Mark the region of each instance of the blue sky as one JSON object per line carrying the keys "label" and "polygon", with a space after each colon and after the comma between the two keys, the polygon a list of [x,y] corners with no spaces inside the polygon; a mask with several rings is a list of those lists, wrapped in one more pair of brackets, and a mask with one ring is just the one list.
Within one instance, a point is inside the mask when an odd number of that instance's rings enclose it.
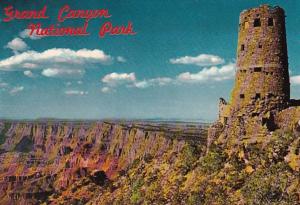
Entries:
{"label": "blue sky", "polygon": [[[292,98],[300,98],[300,60],[297,56],[300,52],[300,2],[296,0],[285,1],[223,0],[213,1],[191,0],[155,0],[151,1],[125,0],[107,1],[109,0],[63,1],[14,1],[2,0],[1,5],[1,20],[4,16],[3,8],[11,4],[19,10],[30,9],[41,9],[44,5],[48,6],[47,13],[51,19],[41,20],[16,20],[9,22],[0,22],[1,37],[0,44],[0,118],[20,119],[53,118],[88,119],[117,118],[137,118],[144,119],[155,118],[193,120],[214,120],[217,115],[218,98],[222,96],[228,99],[233,86],[239,13],[244,9],[258,6],[264,3],[281,6],[285,9],[290,71],[292,76]],[[83,37],[56,37],[30,38],[24,30],[30,22],[39,22],[45,27],[55,23],[59,9],[69,2],[71,9],[96,9],[107,8],[112,16],[108,19],[101,18],[90,20],[88,30],[91,35]],[[99,39],[98,33],[100,26],[107,21],[111,21],[114,25],[132,23],[137,34],[133,36],[108,36]],[[85,23],[83,19],[65,21],[59,26],[79,26]]]}

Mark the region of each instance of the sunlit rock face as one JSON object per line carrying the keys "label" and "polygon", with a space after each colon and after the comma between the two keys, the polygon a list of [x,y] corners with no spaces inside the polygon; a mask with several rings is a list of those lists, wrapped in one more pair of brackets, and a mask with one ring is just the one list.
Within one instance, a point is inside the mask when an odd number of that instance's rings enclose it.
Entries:
{"label": "sunlit rock face", "polygon": [[[96,189],[116,180],[127,172],[137,160],[150,160],[155,159],[159,161],[162,156],[169,152],[169,159],[176,157],[187,143],[194,141],[202,142],[205,146],[206,129],[204,125],[167,124],[134,122],[125,123],[101,122],[3,122],[0,125],[0,204],[11,204],[15,203],[22,204],[46,202],[56,204],[56,199],[80,189],[73,184]],[[78,198],[88,201],[94,197],[92,191],[86,191],[90,193]]]}

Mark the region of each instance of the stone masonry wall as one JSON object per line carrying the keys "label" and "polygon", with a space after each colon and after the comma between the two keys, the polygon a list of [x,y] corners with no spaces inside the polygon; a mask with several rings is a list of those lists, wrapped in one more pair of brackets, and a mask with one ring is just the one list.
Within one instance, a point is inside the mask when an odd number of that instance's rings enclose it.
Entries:
{"label": "stone masonry wall", "polygon": [[288,64],[285,27],[285,17],[284,10],[278,7],[271,7],[263,5],[259,7],[243,11],[240,16],[238,41],[237,56],[237,67],[235,83],[230,104],[231,104],[231,115],[249,115],[249,113],[260,114],[258,113],[267,112],[271,110],[281,110],[285,108],[290,98]]}

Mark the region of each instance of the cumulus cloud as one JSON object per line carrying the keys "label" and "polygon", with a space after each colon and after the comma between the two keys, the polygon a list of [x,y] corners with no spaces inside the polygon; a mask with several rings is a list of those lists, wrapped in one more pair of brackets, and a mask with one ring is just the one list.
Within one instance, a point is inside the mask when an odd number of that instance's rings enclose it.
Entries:
{"label": "cumulus cloud", "polygon": [[57,78],[62,77],[82,77],[80,76],[84,75],[85,71],[80,69],[76,69],[64,68],[65,69],[57,68],[46,68],[48,69],[44,69],[41,74],[44,76],[49,77],[53,77]]}
{"label": "cumulus cloud", "polygon": [[144,81],[140,81],[134,82],[134,84],[127,86],[129,87],[144,88],[150,87],[150,85],[148,81],[146,80],[142,80]]}
{"label": "cumulus cloud", "polygon": [[32,40],[37,40],[42,38],[42,36],[39,36],[34,33],[31,35],[30,34],[31,29],[30,31],[30,29],[26,29],[22,31],[19,33],[19,35],[20,37],[26,39],[24,38],[28,38]]}
{"label": "cumulus cloud", "polygon": [[14,53],[15,54],[17,55],[20,51],[21,52],[27,50],[28,48],[27,44],[20,38],[16,37],[18,38],[14,38],[12,41],[8,42],[6,46],[4,47],[7,48],[11,49]]}
{"label": "cumulus cloud", "polygon": [[4,88],[8,87],[8,83],[2,82],[0,82],[0,88]]}
{"label": "cumulus cloud", "polygon": [[38,67],[36,64],[30,63],[24,63],[22,66],[23,68],[28,69],[34,69]]}
{"label": "cumulus cloud", "polygon": [[72,82],[68,81],[69,82],[65,82],[66,87],[67,86],[71,86],[72,84]]}
{"label": "cumulus cloud", "polygon": [[[141,80],[137,79],[135,73],[111,73],[106,75],[102,78],[102,82],[106,85],[104,86],[101,91],[107,93],[115,90],[116,87],[123,85],[130,88],[134,88],[143,89],[151,87],[160,86],[164,86],[172,84],[176,84],[199,83],[204,83],[216,81],[221,81],[231,79],[234,77],[235,71],[235,67],[236,69],[235,63],[230,63],[218,67],[216,66],[212,66],[208,68],[205,68],[196,73],[185,72],[180,74],[173,78],[167,77],[162,77],[146,79]],[[300,76],[299,78],[299,84],[300,82]]]}
{"label": "cumulus cloud", "polygon": [[42,70],[41,74],[47,77],[78,77],[82,76],[85,72],[85,70],[90,68],[94,64],[100,65],[98,64],[106,65],[111,63],[113,59],[110,55],[105,54],[102,50],[95,49],[91,50],[86,49],[74,50],[63,48],[54,48],[39,52],[30,50],[23,52],[2,60],[0,60],[0,71],[19,71],[25,70],[28,75],[30,70]]}
{"label": "cumulus cloud", "polygon": [[89,94],[88,93],[88,91],[76,90],[68,90],[64,92],[66,93],[65,94],[69,96],[81,96]]}
{"label": "cumulus cloud", "polygon": [[51,64],[76,65],[80,64],[81,65],[88,63],[99,63],[106,64],[111,62],[112,58],[108,55],[107,55],[101,50],[96,49],[92,50],[85,49],[75,50],[68,49],[64,48],[52,48],[42,52],[32,51],[27,51],[10,57],[0,61],[0,70],[6,71],[17,70],[25,66],[29,69],[28,65],[38,65],[34,68],[38,67],[42,69],[45,65],[51,63]]}
{"label": "cumulus cloud", "polygon": [[164,86],[173,82],[174,80],[172,78],[164,77],[160,77],[158,78],[154,78],[140,81],[136,81],[134,84],[129,86],[130,87],[143,88],[147,88],[153,86]]}
{"label": "cumulus cloud", "polygon": [[188,56],[181,57],[172,59],[170,59],[170,63],[173,64],[181,64],[190,65],[205,66],[209,66],[222,64],[225,62],[223,58],[220,57],[215,55],[205,54],[201,54],[197,56],[196,57]]}
{"label": "cumulus cloud", "polygon": [[290,77],[290,81],[292,85],[300,85],[300,75],[295,75],[297,76],[292,76]]}
{"label": "cumulus cloud", "polygon": [[118,62],[125,63],[127,61],[124,57],[120,56],[119,56],[116,58]]}
{"label": "cumulus cloud", "polygon": [[27,70],[23,72],[25,76],[32,78],[35,77],[35,76],[32,71],[28,70]]}
{"label": "cumulus cloud", "polygon": [[133,73],[111,73],[104,76],[101,81],[105,84],[105,88],[104,86],[101,91],[105,93],[107,93],[113,91],[115,87],[122,85],[133,88],[133,87],[142,89],[154,86],[163,86],[169,84],[173,82],[173,78],[163,77],[155,78],[140,80],[137,79],[135,73],[131,72]]}
{"label": "cumulus cloud", "polygon": [[166,77],[161,77],[157,78],[151,79],[148,81],[153,84],[158,84],[159,86],[163,86],[168,84],[173,81],[171,80],[173,79]]}
{"label": "cumulus cloud", "polygon": [[105,75],[102,79],[102,82],[110,86],[115,86],[126,83],[135,82],[136,80],[135,73],[114,73],[116,72]]}
{"label": "cumulus cloud", "polygon": [[12,95],[14,95],[24,90],[24,87],[22,86],[16,86],[18,87],[14,87],[8,92]]}
{"label": "cumulus cloud", "polygon": [[75,82],[68,81],[63,83],[66,84],[64,85],[68,87],[71,86],[73,84],[82,85],[83,83],[83,81],[79,80]]}
{"label": "cumulus cloud", "polygon": [[212,81],[220,81],[230,79],[234,77],[236,67],[234,63],[230,63],[219,67],[213,66],[209,68],[205,68],[200,71],[197,73],[192,73],[188,72],[182,73],[177,76],[177,78],[180,82],[187,83],[207,82]]}
{"label": "cumulus cloud", "polygon": [[105,93],[109,93],[109,92],[113,91],[113,89],[109,87],[103,87],[101,90],[101,92]]}
{"label": "cumulus cloud", "polygon": [[[102,92],[106,93],[109,92],[114,91],[116,87],[123,85],[130,88],[134,88],[143,89],[151,87],[163,86],[174,84],[200,83],[204,83],[216,81],[221,81],[231,79],[234,77],[236,67],[235,63],[229,63],[224,65],[218,66],[212,66],[207,68],[203,68],[203,69],[196,73],[186,72],[178,74],[177,76],[172,78],[168,77],[161,77],[146,79],[141,80],[136,78],[135,72],[129,73],[111,73],[104,76],[101,81],[106,85],[102,88]],[[299,84],[300,82],[300,76],[299,78]]]}

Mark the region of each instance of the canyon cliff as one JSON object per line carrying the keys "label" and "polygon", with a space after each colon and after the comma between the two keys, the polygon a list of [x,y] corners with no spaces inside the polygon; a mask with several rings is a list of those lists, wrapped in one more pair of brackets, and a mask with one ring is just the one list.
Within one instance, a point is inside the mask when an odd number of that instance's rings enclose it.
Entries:
{"label": "canyon cliff", "polygon": [[287,122],[284,129],[277,129],[263,139],[241,140],[240,145],[230,147],[223,143],[209,143],[211,148],[207,149],[207,124],[124,122],[75,122],[41,121],[28,122],[24,121],[0,121],[0,204],[95,204],[99,205],[106,204],[208,204],[298,204],[300,195],[299,188],[299,172],[300,168],[299,139],[300,128],[298,124],[287,123],[299,117],[290,109],[290,119],[278,119],[281,123]]}
{"label": "canyon cliff", "polygon": [[[206,130],[206,125],[191,125],[151,123],[111,122],[11,122],[3,121],[0,125],[1,129],[0,182],[0,204],[39,204],[43,203],[50,204],[84,204],[89,202],[93,204],[102,204],[96,200],[112,202],[119,197],[125,197],[124,193],[128,192],[129,196],[131,190],[123,180],[128,178],[131,170],[138,168],[139,172],[147,171],[152,173],[146,173],[149,183],[158,179],[154,176],[158,174],[167,178],[159,180],[160,186],[171,186],[170,190],[165,193],[169,195],[169,199],[178,191],[177,180],[182,180],[183,176],[174,173],[175,168],[184,166],[183,171],[188,172],[189,168],[187,164],[192,163],[205,152]],[[185,159],[182,163],[178,161],[185,149],[190,155],[190,159]],[[121,200],[133,202],[137,196]],[[174,175],[173,181],[168,181],[169,175]]]}

